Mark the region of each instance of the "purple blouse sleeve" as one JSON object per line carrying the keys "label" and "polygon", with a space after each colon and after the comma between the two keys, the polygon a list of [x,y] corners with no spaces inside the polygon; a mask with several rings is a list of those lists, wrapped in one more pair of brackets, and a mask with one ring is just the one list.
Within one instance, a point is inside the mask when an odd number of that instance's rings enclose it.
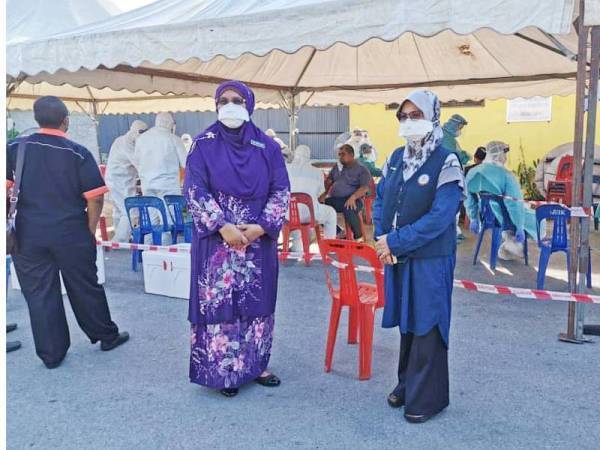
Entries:
{"label": "purple blouse sleeve", "polygon": [[268,236],[275,240],[277,239],[285,218],[288,208],[290,196],[290,185],[287,171],[283,157],[278,149],[273,151],[273,155],[271,159],[271,178],[269,188],[269,198],[257,222],[265,231]]}
{"label": "purple blouse sleeve", "polygon": [[208,185],[208,174],[204,159],[197,151],[188,157],[186,167],[184,186],[184,194],[188,204],[188,208],[193,220],[195,229],[199,237],[202,238],[219,231],[221,227],[226,224],[225,215],[218,203],[210,192]]}

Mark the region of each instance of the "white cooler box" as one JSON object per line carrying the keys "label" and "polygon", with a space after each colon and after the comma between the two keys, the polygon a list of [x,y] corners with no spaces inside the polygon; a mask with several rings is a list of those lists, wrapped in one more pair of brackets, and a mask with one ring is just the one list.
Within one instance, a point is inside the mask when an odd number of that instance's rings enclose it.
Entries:
{"label": "white cooler box", "polygon": [[[145,251],[143,254],[143,268],[145,291],[146,293],[185,299],[189,299],[190,280],[191,254],[188,252],[182,252],[174,253],[151,251]],[[190,244],[185,243],[175,245],[176,247],[190,250]]]}
{"label": "white cooler box", "polygon": [[[102,246],[97,246],[97,256],[96,261],[98,281],[100,285],[105,283],[104,251]],[[20,290],[20,285],[17,277],[15,268],[14,264],[11,259],[10,275],[12,288]],[[66,295],[66,291],[61,274],[60,278],[61,284],[61,289],[62,295]]]}

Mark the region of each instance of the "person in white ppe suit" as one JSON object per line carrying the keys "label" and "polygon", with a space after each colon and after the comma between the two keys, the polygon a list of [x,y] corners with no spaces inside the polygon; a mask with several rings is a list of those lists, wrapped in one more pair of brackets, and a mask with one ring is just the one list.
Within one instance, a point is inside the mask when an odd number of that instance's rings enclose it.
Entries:
{"label": "person in white ppe suit", "polygon": [[292,151],[286,143],[281,139],[277,136],[276,132],[272,129],[267,129],[265,132],[266,135],[272,138],[276,142],[278,143],[281,149],[282,154],[286,163],[287,164],[291,163],[294,159],[294,155]]}
{"label": "person in white ppe suit", "polygon": [[112,203],[112,212],[114,232],[113,240],[120,242],[128,242],[131,234],[131,230],[124,203],[125,198],[136,196],[136,179],[138,175],[135,162],[135,144],[141,133],[148,128],[146,123],[140,120],[135,120],[131,125],[129,131],[125,134],[115,139],[110,149],[107,166],[105,181],[109,190]]}
{"label": "person in white ppe suit", "polygon": [[[135,152],[138,172],[140,177],[142,193],[146,196],[154,196],[164,199],[164,195],[181,195],[180,169],[185,167],[187,153],[181,138],[175,135],[175,122],[171,114],[166,112],[160,112],[156,117],[155,126],[140,136],[137,140],[135,146]],[[152,222],[158,224],[161,220],[158,211],[151,209]]]}
{"label": "person in white ppe suit", "polygon": [[[336,239],[336,234],[337,214],[334,208],[324,204],[319,203],[318,199],[325,191],[324,177],[322,171],[311,164],[311,151],[309,147],[305,145],[299,145],[296,149],[294,160],[287,167],[291,187],[290,192],[295,193],[307,193],[312,199],[316,222],[323,226],[323,237],[326,239]],[[299,231],[293,231],[292,236],[293,240],[292,251],[297,252],[302,251],[301,236]],[[299,212],[301,223],[308,223],[310,219],[310,214],[308,208],[303,205],[299,205]]]}
{"label": "person in white ppe suit", "polygon": [[187,153],[189,153],[190,150],[193,143],[193,139],[191,135],[186,133],[183,133],[181,137],[182,143],[183,143]]}
{"label": "person in white ppe suit", "polygon": [[[475,233],[479,232],[481,224],[479,218],[479,203],[473,194],[478,194],[482,192],[519,199],[523,199],[521,188],[515,176],[505,167],[509,145],[499,141],[492,141],[486,145],[486,157],[482,164],[472,168],[468,173],[466,180],[468,195],[465,207],[471,223],[471,231]],[[523,202],[505,198],[504,201],[511,223],[504,224],[502,212],[495,202],[492,203],[492,208],[497,219],[503,226],[502,239],[503,241],[498,252],[498,257],[505,260],[511,260],[523,258],[523,244],[528,233],[534,239],[536,235],[535,212],[525,206]]]}

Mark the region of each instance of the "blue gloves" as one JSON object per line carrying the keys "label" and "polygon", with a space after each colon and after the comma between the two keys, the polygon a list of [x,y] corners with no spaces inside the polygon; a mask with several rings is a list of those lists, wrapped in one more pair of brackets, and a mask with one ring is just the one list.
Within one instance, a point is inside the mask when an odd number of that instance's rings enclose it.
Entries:
{"label": "blue gloves", "polygon": [[470,224],[470,231],[475,234],[479,234],[480,230],[480,225],[481,227],[479,220],[475,219],[477,220],[473,220]]}
{"label": "blue gloves", "polygon": [[515,234],[515,238],[516,242],[520,243],[524,243],[524,242],[526,238],[524,230],[518,230]]}

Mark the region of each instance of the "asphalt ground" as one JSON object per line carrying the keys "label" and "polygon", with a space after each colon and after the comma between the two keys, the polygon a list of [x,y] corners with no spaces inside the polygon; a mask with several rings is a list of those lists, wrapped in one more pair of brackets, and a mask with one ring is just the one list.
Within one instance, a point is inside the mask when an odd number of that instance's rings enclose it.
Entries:
{"label": "asphalt ground", "polygon": [[[8,290],[7,320],[20,326],[6,337],[23,341],[23,348],[7,355],[7,444],[10,449],[138,449],[381,448],[466,448],[470,449],[555,448],[600,449],[600,337],[594,343],[579,345],[558,342],[558,333],[566,329],[567,307],[565,302],[528,300],[455,289],[450,346],[451,405],[443,413],[424,425],[406,424],[400,411],[386,405],[386,396],[395,385],[399,345],[398,330],[380,328],[381,312],[377,315],[374,341],[372,379],[359,382],[357,347],[346,344],[347,314],[343,313],[331,373],[323,373],[324,351],[331,303],[321,263],[316,262],[307,268],[292,261],[281,268],[271,369],[282,378],[282,385],[274,390],[255,385],[246,386],[232,399],[188,382],[189,339],[186,300],[144,294],[143,274],[131,272],[129,252],[112,251],[105,254],[107,292],[114,320],[133,337],[127,344],[111,352],[101,352],[98,345],[92,346],[78,327],[68,306],[72,345],[62,366],[48,371],[35,354],[26,304],[19,291]],[[532,248],[528,267],[519,262],[502,263],[494,273],[487,267],[489,248],[486,241],[479,265],[471,265],[473,236],[459,247],[456,278],[520,287],[534,288],[538,253]],[[546,283],[546,289],[566,290],[565,257],[554,255]],[[586,306],[586,322],[600,324],[600,305]],[[600,253],[593,253],[594,284],[600,287]],[[600,249],[600,233],[593,234],[592,245]]]}

